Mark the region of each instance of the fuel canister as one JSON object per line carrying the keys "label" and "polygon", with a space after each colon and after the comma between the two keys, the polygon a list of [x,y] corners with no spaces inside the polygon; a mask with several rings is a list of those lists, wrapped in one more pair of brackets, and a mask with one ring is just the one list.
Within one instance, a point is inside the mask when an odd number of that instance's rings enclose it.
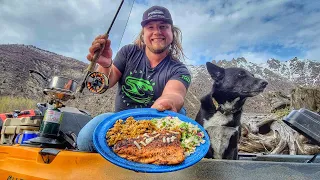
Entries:
{"label": "fuel canister", "polygon": [[63,114],[60,110],[55,108],[51,109],[47,109],[44,116],[43,121],[40,127],[40,135],[43,137],[55,137],[58,135],[60,126],[62,121],[63,115]]}

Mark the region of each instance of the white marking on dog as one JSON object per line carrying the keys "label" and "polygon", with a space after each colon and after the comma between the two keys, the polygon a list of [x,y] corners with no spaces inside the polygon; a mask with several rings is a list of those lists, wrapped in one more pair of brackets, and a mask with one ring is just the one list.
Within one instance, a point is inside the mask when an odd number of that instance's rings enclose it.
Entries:
{"label": "white marking on dog", "polygon": [[226,115],[221,113],[220,111],[219,111],[215,113],[209,120],[205,119],[204,120],[203,126],[205,129],[211,126],[223,126],[227,124],[233,120],[233,114]]}
{"label": "white marking on dog", "polygon": [[230,102],[226,101],[228,102],[220,105],[221,109],[225,112],[223,113],[222,113],[218,110],[208,121],[207,119],[203,119],[204,121],[203,126],[207,131],[210,137],[211,147],[213,148],[214,152],[214,158],[217,159],[222,159],[224,154],[224,153],[229,146],[230,142],[230,138],[238,132],[239,127],[229,127],[224,125],[226,125],[234,120],[233,117],[234,117],[232,111],[233,110],[235,105],[240,99],[239,97]]}
{"label": "white marking on dog", "polygon": [[207,119],[203,119],[204,121],[203,126],[206,130],[207,127],[214,126],[223,126],[227,124],[232,121],[233,121],[233,117],[232,110],[234,110],[234,105],[237,104],[235,103],[241,99],[238,97],[231,102],[225,102],[225,104],[221,104],[221,109],[226,113],[220,113],[222,112],[218,111],[208,120]]}
{"label": "white marking on dog", "polygon": [[210,137],[211,147],[213,148],[214,152],[214,158],[217,159],[222,159],[224,154],[230,143],[230,138],[236,133],[238,133],[238,128],[240,127],[233,128],[235,127],[217,126],[211,126],[206,129]]}
{"label": "white marking on dog", "polygon": [[235,98],[232,102],[228,102],[228,101],[224,104],[222,104],[220,105],[222,110],[226,111],[225,112],[225,114],[228,113],[226,114],[232,113],[232,110],[234,110],[234,107],[236,103],[240,100],[240,97]]}

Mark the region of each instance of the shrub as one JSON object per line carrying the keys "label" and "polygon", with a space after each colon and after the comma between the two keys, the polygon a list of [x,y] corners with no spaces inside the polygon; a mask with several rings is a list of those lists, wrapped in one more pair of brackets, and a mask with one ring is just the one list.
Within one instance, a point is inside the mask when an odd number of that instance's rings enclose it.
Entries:
{"label": "shrub", "polygon": [[0,113],[4,113],[11,112],[15,110],[21,110],[32,109],[36,108],[36,101],[31,99],[20,97],[19,97],[4,96],[0,97]]}
{"label": "shrub", "polygon": [[275,115],[281,119],[286,116],[291,112],[291,110],[289,106],[286,107],[282,109],[280,109],[274,112]]}

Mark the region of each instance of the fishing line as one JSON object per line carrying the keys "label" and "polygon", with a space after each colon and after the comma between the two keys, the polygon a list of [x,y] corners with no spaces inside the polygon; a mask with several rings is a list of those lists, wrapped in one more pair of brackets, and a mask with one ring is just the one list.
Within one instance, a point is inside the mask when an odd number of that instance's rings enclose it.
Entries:
{"label": "fishing line", "polygon": [[[109,70],[108,76],[100,72],[95,72],[94,69],[96,65],[96,63],[100,56],[105,46],[105,44],[103,44],[100,48],[94,52],[94,55],[90,63],[81,85],[77,91],[78,92],[82,93],[84,88],[87,87],[88,90],[93,93],[100,94],[104,93],[109,87],[109,79],[111,72],[111,70]],[[112,21],[107,31],[104,35],[107,37],[105,37],[106,41],[109,37],[109,34],[114,23],[117,17],[124,2],[124,0],[122,0]],[[126,22],[124,31],[123,31],[118,49],[119,49],[124,35],[124,32],[127,26],[133,7],[135,1],[133,0],[133,2],[131,6],[131,9]],[[111,64],[109,67],[113,66],[112,65],[112,61],[111,60]]]}
{"label": "fishing line", "polygon": [[129,14],[129,16],[126,22],[124,30],[122,34],[118,48],[119,51],[123,38],[124,34],[126,30],[126,28],[128,24],[132,11],[135,1],[136,0],[133,0],[131,8]]}

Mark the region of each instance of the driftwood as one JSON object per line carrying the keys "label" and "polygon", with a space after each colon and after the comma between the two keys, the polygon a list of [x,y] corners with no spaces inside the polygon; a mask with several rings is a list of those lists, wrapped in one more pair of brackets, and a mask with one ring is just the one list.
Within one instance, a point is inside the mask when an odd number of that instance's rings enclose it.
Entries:
{"label": "driftwood", "polygon": [[261,121],[261,118],[255,118],[248,121],[242,123],[242,135],[240,140],[239,149],[240,152],[253,153],[276,154],[288,154],[292,155],[301,154],[308,154],[308,155],[320,153],[320,146],[313,144],[305,137],[287,125],[281,120],[274,116],[266,116],[264,120]]}
{"label": "driftwood", "polygon": [[270,92],[267,97],[272,110],[269,115],[255,116],[242,120],[242,132],[239,147],[239,152],[274,154],[289,154],[293,155],[298,154],[315,154],[320,153],[320,147],[312,142],[304,136],[290,127],[282,121],[283,117],[287,115],[291,110],[303,108],[316,112],[320,112],[320,88],[309,88],[297,87],[291,91],[291,94],[287,96],[279,92]]}

